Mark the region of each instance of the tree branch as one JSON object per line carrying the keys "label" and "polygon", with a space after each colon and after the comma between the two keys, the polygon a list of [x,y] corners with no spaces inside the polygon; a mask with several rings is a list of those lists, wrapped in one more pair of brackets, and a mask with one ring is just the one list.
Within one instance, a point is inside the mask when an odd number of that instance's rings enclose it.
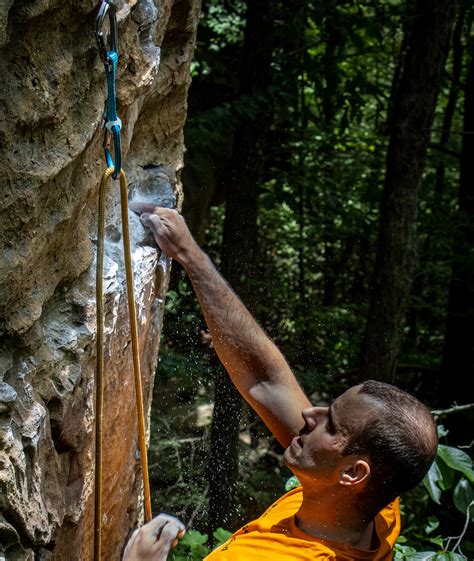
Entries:
{"label": "tree branch", "polygon": [[460,536],[456,537],[448,537],[446,540],[446,549],[448,548],[452,540],[455,539],[458,540],[450,552],[455,553],[457,549],[459,549],[462,541],[468,529],[470,521],[470,510],[474,505],[474,501],[471,501],[466,510],[466,516],[464,526]]}
{"label": "tree branch", "polygon": [[473,130],[455,131],[448,130],[441,128],[431,128],[430,127],[429,132],[446,132],[450,134],[462,136],[469,135],[474,135],[474,131]]}
{"label": "tree branch", "polygon": [[461,155],[461,153],[455,151],[435,143],[431,143],[430,142],[429,147],[437,150],[443,153],[448,155],[459,159]]}
{"label": "tree branch", "polygon": [[209,483],[204,490],[202,496],[193,512],[192,513],[189,520],[187,524],[188,529],[192,527],[195,518],[199,512],[199,511],[202,507],[203,503],[205,500],[209,491]]}
{"label": "tree branch", "polygon": [[436,419],[447,416],[454,413],[463,412],[467,411],[474,410],[474,403],[469,404],[461,405],[456,405],[448,409],[438,410],[432,410],[431,413]]}
{"label": "tree branch", "polygon": [[454,76],[445,70],[444,73],[445,76],[454,84],[462,90],[465,91],[467,87]]}

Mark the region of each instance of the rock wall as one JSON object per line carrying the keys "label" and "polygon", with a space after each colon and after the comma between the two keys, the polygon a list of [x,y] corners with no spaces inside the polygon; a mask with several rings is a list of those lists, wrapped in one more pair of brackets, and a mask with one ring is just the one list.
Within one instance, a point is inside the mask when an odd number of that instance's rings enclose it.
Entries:
{"label": "rock wall", "polygon": [[[94,265],[98,184],[104,168],[100,125],[106,93],[104,71],[97,52],[94,33],[98,2],[89,0],[5,0],[0,6],[0,294],[0,556],[12,561],[41,560],[92,560],[94,419],[95,322]],[[119,28],[118,109],[123,122],[123,154],[132,197],[171,203],[182,192],[172,176],[182,168],[183,134],[189,76],[199,10],[199,0],[117,0]],[[103,560],[119,560],[129,530],[141,516],[141,480],[137,450],[134,388],[125,291],[118,202],[118,182],[112,182],[108,201],[105,275],[106,329],[106,356]],[[170,263],[147,241],[137,218],[130,216],[146,410],[150,408],[150,392],[153,382]],[[149,164],[170,166],[149,168]]]}

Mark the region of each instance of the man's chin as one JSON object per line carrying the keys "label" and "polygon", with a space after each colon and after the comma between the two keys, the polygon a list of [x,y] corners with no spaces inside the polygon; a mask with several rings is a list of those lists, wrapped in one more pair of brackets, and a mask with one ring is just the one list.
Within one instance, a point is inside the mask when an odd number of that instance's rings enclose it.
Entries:
{"label": "man's chin", "polygon": [[285,450],[283,456],[283,460],[286,466],[291,469],[296,463],[296,459],[291,449],[291,446],[288,446]]}

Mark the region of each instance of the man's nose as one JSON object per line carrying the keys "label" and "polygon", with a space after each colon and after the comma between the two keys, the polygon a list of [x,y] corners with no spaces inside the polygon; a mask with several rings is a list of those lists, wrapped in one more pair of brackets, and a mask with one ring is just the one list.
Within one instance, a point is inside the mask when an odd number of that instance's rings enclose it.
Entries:
{"label": "man's nose", "polygon": [[313,430],[317,425],[318,421],[327,414],[327,407],[309,407],[302,410],[302,415],[306,423],[306,425],[309,430]]}

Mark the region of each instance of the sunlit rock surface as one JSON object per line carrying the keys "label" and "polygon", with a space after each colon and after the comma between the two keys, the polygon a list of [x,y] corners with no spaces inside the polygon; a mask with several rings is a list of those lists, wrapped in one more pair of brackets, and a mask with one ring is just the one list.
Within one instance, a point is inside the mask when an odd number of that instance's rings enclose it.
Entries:
{"label": "sunlit rock surface", "polygon": [[[94,31],[98,2],[90,0],[42,0],[35,2],[9,0],[0,6],[0,171],[1,185],[0,212],[0,556],[12,561],[40,560],[92,560],[95,331],[95,265],[97,192],[103,168],[101,122],[106,92],[104,70],[97,53]],[[183,146],[182,130],[186,114],[186,98],[199,9],[199,0],[117,1],[119,28],[118,110],[124,124],[123,139],[125,166],[133,198],[157,199],[167,205],[180,200],[180,189],[162,168],[142,169],[146,164],[164,164],[178,172],[182,166]],[[118,560],[127,534],[141,516],[141,483],[137,452],[134,387],[124,278],[117,181],[109,184],[105,277],[106,329],[106,373],[103,548],[103,560]],[[150,393],[156,362],[169,264],[148,241],[136,216],[130,216],[146,409],[149,413]]]}

